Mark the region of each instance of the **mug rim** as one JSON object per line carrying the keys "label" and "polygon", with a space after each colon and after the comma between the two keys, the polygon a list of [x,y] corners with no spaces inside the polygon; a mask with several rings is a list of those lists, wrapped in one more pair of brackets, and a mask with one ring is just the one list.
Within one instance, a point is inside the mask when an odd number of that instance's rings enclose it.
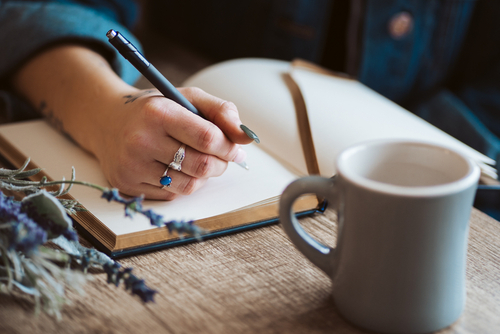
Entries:
{"label": "mug rim", "polygon": [[[336,165],[338,173],[358,186],[364,188],[374,191],[394,195],[420,197],[433,197],[456,193],[468,188],[478,182],[481,173],[478,165],[473,160],[459,152],[449,147],[431,142],[416,140],[396,139],[377,140],[360,143],[347,148],[340,153],[336,161]],[[387,146],[389,145],[396,145],[425,146],[430,148],[443,150],[443,153],[447,152],[453,154],[463,160],[468,165],[468,171],[460,178],[454,181],[440,184],[424,186],[406,186],[391,184],[373,180],[358,174],[345,166],[349,158],[362,150],[377,146]]]}

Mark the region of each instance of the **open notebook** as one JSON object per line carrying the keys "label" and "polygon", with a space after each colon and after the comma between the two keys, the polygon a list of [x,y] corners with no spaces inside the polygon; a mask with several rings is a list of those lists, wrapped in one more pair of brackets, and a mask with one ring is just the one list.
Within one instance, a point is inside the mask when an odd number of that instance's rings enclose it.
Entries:
{"label": "open notebook", "polygon": [[[263,148],[282,161],[290,164],[304,174],[308,172],[301,144],[300,125],[297,121],[298,108],[296,98],[304,99],[314,152],[307,152],[307,147],[305,154],[309,156],[313,153],[316,157],[320,175],[328,177],[335,174],[335,157],[344,149],[355,144],[371,140],[394,138],[419,140],[439,144],[461,152],[479,164],[484,175],[496,178],[496,170],[490,166],[495,164],[494,160],[476,151],[357,81],[322,69],[302,61],[287,62],[267,59],[249,58],[224,62],[204,69],[187,80],[183,85],[200,87],[209,93],[230,101],[237,105],[243,123],[256,131],[264,144]],[[300,92],[290,92],[292,88],[287,81],[287,76],[291,77]]]}
{"label": "open notebook", "polygon": [[[303,66],[292,66],[287,62],[263,59],[240,59],[217,64],[201,71],[186,81],[185,85],[198,86],[213,94],[236,103],[243,122],[259,135],[261,143],[246,146],[248,171],[231,162],[222,177],[210,179],[203,188],[191,195],[178,198],[171,202],[145,201],[144,206],[153,209],[167,220],[175,219],[196,220],[198,225],[211,231],[210,236],[216,236],[277,222],[279,195],[289,183],[298,177],[313,173],[329,177],[335,173],[334,160],[337,154],[346,147],[361,141],[382,138],[410,138],[437,142],[461,151],[479,163],[487,174],[494,175],[495,171],[490,166],[494,161],[466,146],[386,99],[354,80],[322,74]],[[44,173],[52,180],[69,179],[74,165],[77,179],[109,187],[95,159],[42,120],[0,126],[0,153],[14,165],[20,166],[28,156],[36,166],[44,168]],[[133,219],[124,217],[122,206],[102,200],[98,191],[82,186],[74,186],[70,194],[89,211],[78,213],[74,219],[96,246],[114,258],[191,241],[190,237],[181,241],[176,235],[170,235],[165,228],[152,227],[147,219],[138,215]],[[316,211],[321,205],[315,196],[306,196],[296,203],[296,211],[306,214]],[[312,137],[304,138],[310,128],[303,127],[308,118]]]}

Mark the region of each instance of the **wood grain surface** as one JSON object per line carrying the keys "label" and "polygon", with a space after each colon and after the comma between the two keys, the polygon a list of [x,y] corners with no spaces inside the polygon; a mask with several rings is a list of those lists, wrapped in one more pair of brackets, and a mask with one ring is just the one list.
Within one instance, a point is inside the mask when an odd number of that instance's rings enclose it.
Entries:
{"label": "wood grain surface", "polygon": [[[44,314],[35,317],[33,304],[30,299],[0,295],[0,333],[260,333],[365,333],[344,320],[338,313],[330,293],[331,280],[306,260],[289,241],[279,225],[275,225],[217,239],[128,258],[120,261],[123,266],[132,266],[136,275],[145,279],[150,287],[159,290],[155,303],[145,304],[122,289],[107,284],[103,273],[92,274],[94,280],[87,284],[83,296],[71,291],[68,296],[72,303],[64,309],[61,322]],[[500,333],[500,223],[474,208],[471,216],[467,276],[467,300],[465,312],[455,324],[439,333]],[[306,230],[320,240],[331,245],[335,244],[335,213],[328,211],[324,214],[300,220]]]}

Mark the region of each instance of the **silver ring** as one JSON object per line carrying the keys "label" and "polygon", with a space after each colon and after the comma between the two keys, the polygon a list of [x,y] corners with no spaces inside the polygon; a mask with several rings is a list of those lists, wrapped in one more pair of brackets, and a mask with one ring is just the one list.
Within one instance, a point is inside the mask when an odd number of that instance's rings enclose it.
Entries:
{"label": "silver ring", "polygon": [[175,170],[180,171],[181,171],[181,164],[185,157],[185,147],[187,147],[183,144],[182,144],[175,154],[173,161],[167,166]]}
{"label": "silver ring", "polygon": [[172,182],[172,177],[168,176],[168,172],[169,168],[171,168],[177,171],[181,171],[181,164],[185,157],[185,144],[182,144],[179,149],[178,149],[174,155],[173,161],[169,164],[160,178],[160,184],[162,185],[161,189],[164,189],[166,187],[170,187]]}

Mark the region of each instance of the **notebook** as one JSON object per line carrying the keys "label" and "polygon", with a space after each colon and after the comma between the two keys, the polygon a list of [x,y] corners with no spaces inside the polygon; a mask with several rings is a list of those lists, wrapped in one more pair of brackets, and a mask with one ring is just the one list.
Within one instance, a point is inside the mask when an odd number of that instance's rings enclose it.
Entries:
{"label": "notebook", "polygon": [[[195,220],[197,225],[209,231],[205,238],[217,237],[278,222],[279,196],[287,185],[297,178],[310,174],[318,174],[329,178],[335,174],[334,159],[344,148],[363,141],[387,138],[415,139],[438,143],[462,152],[478,163],[485,174],[494,177],[496,171],[490,166],[494,161],[453,138],[407,111],[355,80],[322,71],[306,63],[254,58],[232,60],[210,66],[189,78],[183,86],[197,86],[210,93],[231,101],[237,105],[243,123],[258,134],[262,143],[244,146],[250,170],[246,170],[231,162],[223,176],[210,179],[201,189],[190,195],[180,197],[172,201],[144,201],[144,206],[164,216],[165,220]],[[191,237],[181,238],[165,229],[152,226],[147,218],[137,215],[132,219],[124,216],[123,206],[100,198],[99,191],[82,186],[74,186],[69,194],[89,211],[73,215],[76,226],[98,249],[116,258],[194,241]],[[43,120],[0,125],[0,153],[15,166],[19,166],[29,157],[32,162],[30,167],[43,167],[43,175],[53,180],[70,179],[73,166],[76,171],[76,179],[109,187],[96,159]],[[295,211],[300,215],[322,212],[325,204],[314,195],[307,195],[295,202]]]}

